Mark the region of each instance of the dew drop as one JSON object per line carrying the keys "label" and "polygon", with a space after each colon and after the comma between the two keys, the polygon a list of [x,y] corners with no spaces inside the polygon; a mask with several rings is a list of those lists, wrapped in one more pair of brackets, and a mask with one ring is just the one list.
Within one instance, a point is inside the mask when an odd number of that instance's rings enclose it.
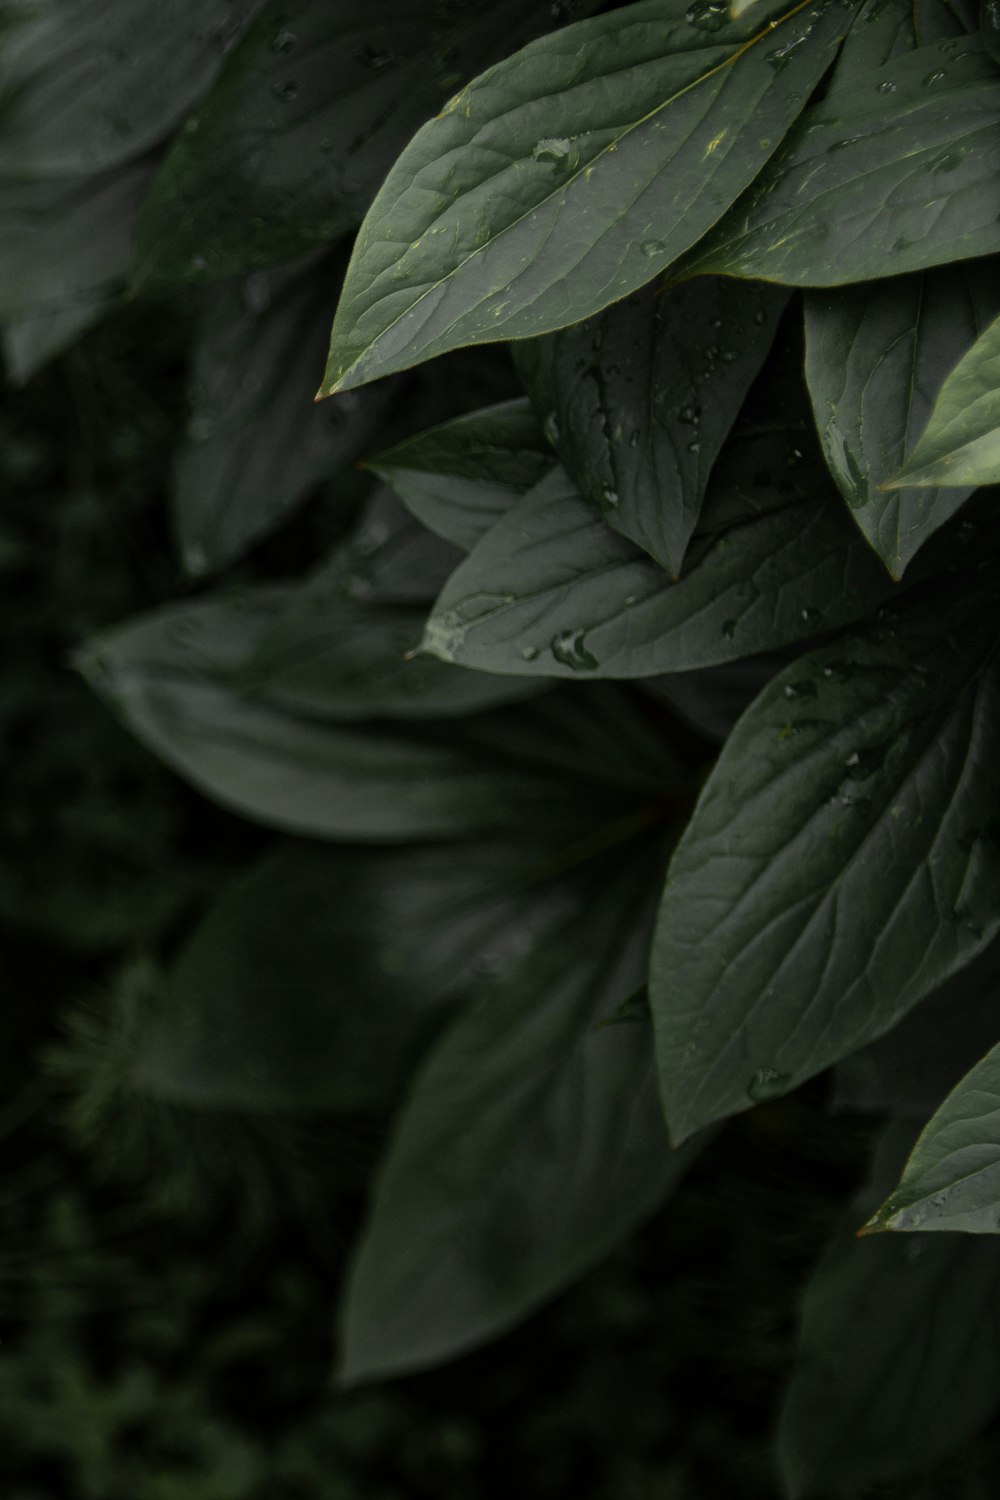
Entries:
{"label": "dew drop", "polygon": [[546,440],[553,448],[557,447],[560,434],[559,424],[556,412],[552,411],[545,418],[543,424],[543,433]]}
{"label": "dew drop", "polygon": [[297,38],[295,34],[289,30],[285,29],[280,31],[271,39],[270,46],[271,50],[276,53],[286,53],[295,45]]}
{"label": "dew drop", "polygon": [[686,19],[689,24],[699,30],[710,32],[718,31],[727,24],[730,18],[727,0],[696,0],[686,13]]}
{"label": "dew drop", "polygon": [[283,102],[288,103],[293,102],[299,95],[301,91],[301,86],[296,80],[289,80],[282,83],[273,85],[271,91],[273,96]]}
{"label": "dew drop", "polygon": [[724,622],[722,626],[722,635],[728,640],[732,640],[735,635],[737,627],[737,621],[730,619]]}
{"label": "dew drop", "polygon": [[527,662],[531,662],[537,659],[539,655],[539,648],[532,646],[526,646],[521,649],[520,654],[521,658]]}
{"label": "dew drop", "polygon": [[562,631],[551,640],[550,649],[555,660],[574,671],[595,670],[599,665],[598,661],[587,648],[585,642],[585,632],[582,628]]}
{"label": "dew drop", "polygon": [[559,166],[566,166],[570,165],[572,146],[569,138],[554,138],[548,137],[539,140],[532,149],[532,158],[537,161],[544,161]]}
{"label": "dew drop", "polygon": [[692,425],[696,426],[700,423],[701,412],[700,407],[693,404],[689,404],[679,409],[678,414],[678,421],[686,425]]}
{"label": "dew drop", "polygon": [[665,242],[655,239],[641,241],[640,247],[641,253],[648,258],[653,258],[663,253],[666,248]]}
{"label": "dew drop", "polygon": [[790,1075],[765,1067],[757,1070],[747,1086],[748,1098],[754,1102],[760,1102],[774,1097],[786,1091],[790,1082]]}

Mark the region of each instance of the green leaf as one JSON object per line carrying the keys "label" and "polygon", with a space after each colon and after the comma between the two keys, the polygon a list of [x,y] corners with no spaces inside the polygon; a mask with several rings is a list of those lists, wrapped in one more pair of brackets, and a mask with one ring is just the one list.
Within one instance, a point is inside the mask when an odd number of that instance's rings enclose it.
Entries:
{"label": "green leaf", "polygon": [[28,5],[11,7],[4,17],[3,72],[0,81],[0,175],[53,177],[102,171],[138,156],[170,132],[213,79],[228,48],[233,45],[258,6],[251,0],[173,0],[167,6],[156,0],[35,0]]}
{"label": "green leaf", "polygon": [[226,566],[286,519],[315,484],[356,459],[371,440],[397,390],[392,382],[317,408],[313,401],[315,370],[322,357],[324,315],[331,305],[331,265],[327,261],[302,273],[300,266],[273,273],[262,272],[212,293],[196,340],[188,438],[178,454],[173,497],[174,527],[186,571],[194,578]]}
{"label": "green leaf", "polygon": [[[477,70],[555,24],[550,9],[531,0],[471,0],[456,14],[437,0],[337,0],[337,4],[318,4],[313,0],[271,0],[230,61],[211,94],[199,106],[165,160],[142,216],[136,267],[136,281],[143,285],[216,278],[287,260],[334,241],[361,219],[383,178],[412,134]],[[573,8],[584,14],[594,5],[578,0]]]}
{"label": "green leaf", "polygon": [[960,1080],[924,1128],[898,1182],[872,1219],[865,1226],[865,1231],[962,1231],[975,1234],[1000,1233],[1000,1044],[996,1045]]}
{"label": "green leaf", "polygon": [[510,966],[455,1016],[420,1071],[397,1123],[390,1151],[377,1179],[369,1222],[358,1247],[343,1310],[342,1375],[353,1382],[425,1367],[481,1344],[512,1326],[602,1257],[649,1215],[690,1164],[696,1147],[671,1153],[659,1114],[645,1028],[597,1024],[642,983],[649,927],[642,917],[651,872],[647,859],[620,861],[597,877],[563,879],[536,896],[536,929]]}
{"label": "green leaf", "polygon": [[760,171],[828,66],[849,23],[850,9],[837,4],[754,7],[749,17],[729,24],[717,5],[694,6],[686,20],[686,0],[643,0],[543,38],[473,81],[416,135],[394,166],[361,228],[336,319],[322,394],[343,390],[465,344],[542,334],[588,317],[646,283],[696,243]]}
{"label": "green leaf", "polygon": [[1000,1303],[1000,1246],[958,1235],[899,1240],[886,1236],[858,1241],[852,1231],[889,1180],[910,1136],[896,1127],[884,1142],[873,1185],[855,1206],[806,1289],[798,1349],[778,1435],[779,1462],[792,1500],[813,1496],[868,1494],[870,1485],[927,1469],[961,1448],[987,1422],[1000,1396],[1000,1340],[996,1331]]}
{"label": "green leaf", "polygon": [[135,1064],[137,1082],[148,1094],[197,1107],[246,1111],[379,1113],[392,1106],[417,1061],[466,991],[531,933],[540,873],[556,849],[518,841],[463,844],[394,850],[348,849],[303,843],[283,845],[225,888],[180,951],[156,1015],[145,1023]]}
{"label": "green leaf", "polygon": [[915,594],[865,629],[811,651],[774,679],[746,713],[724,747],[670,866],[654,944],[650,986],[665,1109],[675,1139],[796,1085],[882,1033],[984,947],[1000,925],[1000,857],[992,831],[1000,807],[992,749],[1000,728],[1000,666],[996,655],[995,596],[988,584],[946,579]]}
{"label": "green leaf", "polygon": [[710,472],[774,338],[788,293],[773,287],[749,287],[733,280],[704,278],[661,295],[648,288],[612,306],[600,316],[543,338],[514,345],[515,361],[571,478],[608,524],[642,548],[676,578],[700,514]]}
{"label": "green leaf", "polygon": [[860,529],[897,578],[927,537],[960,508],[975,486],[950,489],[885,489],[883,481],[898,470],[924,424],[945,374],[1000,307],[996,264],[987,262],[951,267],[860,288],[811,293],[805,298],[808,384],[827,461]]}
{"label": "green leaf", "polygon": [[682,266],[680,274],[722,273],[804,286],[831,286],[904,273],[1000,250],[1000,100],[995,67],[976,37],[958,37],[923,47],[863,73],[807,111],[755,183]]}
{"label": "green leaf", "polygon": [[143,163],[89,178],[0,182],[0,321],[15,322],[57,315],[79,315],[81,322],[91,320],[116,291],[129,263],[133,231],[138,208],[149,181],[149,167]]}
{"label": "green leaf", "polygon": [[553,465],[552,453],[527,399],[517,399],[460,416],[408,439],[366,461],[366,465],[389,484],[423,525],[467,551],[508,511],[515,500],[533,486]]}
{"label": "green leaf", "polygon": [[783,646],[846,623],[893,595],[892,583],[850,524],[822,466],[802,462],[809,435],[792,432],[737,439],[720,462],[684,576],[675,583],[656,563],[600,520],[562,470],[541,482],[490,531],[449,579],[428,621],[425,647],[443,659],[493,672],[551,677],[641,677],[708,666]]}
{"label": "green leaf", "polygon": [[959,1080],[997,1040],[1000,1032],[996,998],[1000,977],[1000,944],[995,942],[931,996],[919,1004],[887,1034],[837,1065],[834,1105],[839,1109],[891,1115],[925,1122]]}
{"label": "green leaf", "polygon": [[981,0],[980,7],[980,27],[983,40],[988,52],[995,62],[1000,63],[1000,6],[996,0]]}
{"label": "green leaf", "polygon": [[928,486],[940,485],[978,486],[1000,479],[1000,318],[996,319],[963,355],[944,381],[925,430],[900,471],[889,483],[893,491],[901,485]]}
{"label": "green leaf", "polygon": [[223,806],[282,831],[329,838],[381,841],[457,837],[516,825],[522,820],[565,820],[580,793],[565,779],[499,763],[485,751],[463,745],[455,736],[430,736],[424,731],[390,733],[382,727],[322,723],[249,698],[239,687],[237,672],[282,605],[281,593],[259,591],[245,602],[171,607],[137,619],[89,644],[78,663],[92,686],[143,743],[182,776]]}
{"label": "green leaf", "polygon": [[920,46],[975,32],[975,0],[866,0],[847,34],[830,79],[828,97],[842,88],[851,89],[861,73],[877,69],[893,58],[912,51]]}

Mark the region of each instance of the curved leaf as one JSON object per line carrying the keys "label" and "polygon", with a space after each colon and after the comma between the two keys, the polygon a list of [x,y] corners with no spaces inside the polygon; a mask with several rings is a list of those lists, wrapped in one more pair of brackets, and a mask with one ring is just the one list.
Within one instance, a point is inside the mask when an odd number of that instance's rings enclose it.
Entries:
{"label": "curved leaf", "polygon": [[785,9],[755,6],[748,18],[719,26],[719,7],[687,9],[685,0],[643,0],[636,5],[557,31],[489,70],[457,95],[402,153],[361,227],[333,330],[330,357],[321,394],[331,394],[468,343],[539,335],[589,316],[646,283],[695,243],[761,170],[831,61],[850,20],[849,8],[822,0]]}
{"label": "curved leaf", "polygon": [[795,662],[766,688],[730,735],[670,865],[654,944],[650,988],[665,1108],[674,1139],[794,1086],[879,1035],[977,953],[1000,927],[1000,857],[992,832],[1000,804],[993,763],[1000,722],[1000,674],[994,618],[997,600],[987,583],[970,590],[967,580],[930,586],[857,635],[838,638]]}
{"label": "curved leaf", "polygon": [[608,1252],[655,1208],[691,1162],[697,1146],[671,1153],[658,1109],[645,1027],[598,1025],[642,983],[648,928],[641,915],[650,871],[644,858],[628,867],[619,860],[600,880],[565,879],[540,896],[536,930],[506,974],[485,985],[480,996],[459,1012],[435,1046],[415,1081],[376,1184],[370,1219],[356,1253],[343,1311],[343,1375],[352,1382],[422,1368],[474,1347],[508,1329]]}
{"label": "curved leaf", "polygon": [[896,578],[924,541],[965,502],[974,485],[959,489],[886,489],[883,482],[898,469],[925,423],[945,374],[1000,306],[1000,290],[995,262],[945,268],[862,288],[810,293],[806,298],[807,379],[826,459],[857,524]]}
{"label": "curved leaf", "polygon": [[961,1231],[977,1234],[1000,1233],[1000,1044],[996,1045],[960,1080],[924,1128],[904,1168],[901,1179],[866,1226],[865,1231]]}
{"label": "curved leaf", "polygon": [[446,583],[428,622],[424,647],[441,658],[492,672],[549,677],[643,677],[713,665],[784,646],[853,620],[893,594],[893,583],[848,522],[823,470],[804,464],[794,434],[736,441],[720,468],[684,576],[674,583],[651,559],[601,521],[562,471],[543,481],[488,533]]}
{"label": "curved leaf", "polygon": [[976,37],[958,37],[920,48],[861,74],[806,112],[755,183],[684,264],[680,274],[722,273],[803,286],[831,286],[898,274],[1000,251],[1000,101],[995,66]]}
{"label": "curved leaf", "polygon": [[711,470],[770,347],[788,293],[773,287],[749,287],[734,280],[704,278],[661,295],[648,288],[616,304],[598,317],[544,338],[514,345],[515,361],[570,476],[611,527],[639,545],[676,578],[699,516]]}
{"label": "curved leaf", "polygon": [[425,526],[467,551],[510,509],[515,500],[543,477],[555,461],[527,398],[517,399],[461,416],[406,440],[366,461],[366,466],[384,479]]}
{"label": "curved leaf", "polygon": [[885,486],[893,491],[901,485],[982,485],[1000,479],[1000,317],[986,329],[946,378],[924,431],[901,471]]}

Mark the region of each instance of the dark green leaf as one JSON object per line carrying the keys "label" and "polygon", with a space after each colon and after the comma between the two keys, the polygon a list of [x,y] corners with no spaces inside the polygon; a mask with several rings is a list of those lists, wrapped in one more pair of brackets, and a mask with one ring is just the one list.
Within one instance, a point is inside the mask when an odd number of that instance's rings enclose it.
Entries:
{"label": "dark green leaf", "polygon": [[331,306],[330,283],[334,273],[327,261],[303,274],[296,267],[277,273],[260,272],[212,294],[196,346],[188,441],[180,450],[174,485],[174,524],[185,569],[194,577],[224,567],[284,520],[315,483],[356,459],[369,443],[396,391],[393,382],[317,407],[313,401],[317,362],[321,361],[325,315]]}
{"label": "dark green leaf", "polygon": [[993,751],[1000,728],[1000,679],[996,652],[995,595],[984,581],[977,590],[965,579],[920,591],[863,632],[838,638],[798,660],[771,683],[742,718],[724,748],[670,866],[653,952],[651,994],[665,1107],[675,1139],[790,1088],[884,1032],[980,950],[1000,926],[1000,857],[992,831],[1000,810]]}
{"label": "dark green leaf", "polygon": [[509,510],[516,499],[541,479],[554,462],[544,435],[527,399],[518,399],[462,416],[409,439],[367,461],[367,466],[388,482],[422,524],[467,551]]}
{"label": "dark green leaf", "polygon": [[920,48],[855,77],[823,101],[809,108],[755,183],[684,264],[683,274],[722,273],[806,286],[830,286],[893,275],[1000,251],[1000,100],[995,67],[976,37],[958,37]]}
{"label": "dark green leaf", "polygon": [[842,88],[851,89],[861,73],[877,69],[894,57],[913,51],[919,46],[934,43],[975,31],[975,0],[865,0],[846,37],[830,81],[829,94],[837,93]]}
{"label": "dark green leaf", "polygon": [[4,18],[3,69],[0,75],[0,176],[56,176],[102,171],[135,157],[164,137],[210,84],[228,48],[233,45],[260,3],[248,0],[100,0],[35,0],[34,4],[9,7]]}
{"label": "dark green leaf", "polygon": [[[412,134],[477,70],[555,24],[549,7],[532,0],[471,0],[456,14],[437,0],[339,0],[333,5],[309,0],[272,0],[233,56],[215,88],[188,123],[165,162],[142,216],[136,272],[139,283],[188,281],[229,275],[286,260],[333,241],[360,220],[389,168]],[[588,0],[577,0],[572,8],[582,15],[594,7]]]}
{"label": "dark green leaf", "polygon": [[896,1128],[885,1142],[873,1185],[856,1204],[806,1290],[799,1346],[779,1431],[779,1459],[792,1500],[813,1496],[856,1496],[879,1481],[921,1472],[960,1448],[987,1422],[1000,1396],[1000,1245],[959,1235],[899,1240],[886,1236],[858,1241],[852,1232],[891,1178],[911,1136]]}
{"label": "dark green leaf", "polygon": [[750,287],[730,279],[703,278],[662,295],[648,288],[612,306],[600,316],[543,338],[514,345],[516,363],[572,480],[610,526],[640,546],[676,578],[700,513],[711,470],[771,344],[788,293],[773,287]]}
{"label": "dark green leaf", "polygon": [[320,837],[380,841],[463,836],[550,817],[558,820],[575,801],[572,784],[503,765],[449,737],[320,723],[253,700],[233,681],[257,639],[272,626],[283,596],[261,590],[245,603],[172,607],[135,620],[89,645],[79,664],[92,685],[144,744],[187,780],[225,806],[277,829]]}
{"label": "dark green leaf", "polygon": [[835,1103],[838,1109],[889,1114],[925,1122],[962,1077],[1000,1037],[1000,944],[994,942],[975,960],[957,973],[936,993],[920,1003],[890,1032],[837,1065]]}
{"label": "dark green leaf", "polygon": [[1000,317],[986,329],[948,375],[940,391],[924,432],[891,484],[894,494],[900,485],[932,486],[945,485],[976,486],[1000,480]]}
{"label": "dark green leaf", "polygon": [[807,355],[806,372],[826,459],[860,529],[897,578],[923,542],[966,501],[974,485],[946,489],[883,489],[883,482],[898,471],[924,425],[943,378],[1000,307],[1000,288],[996,264],[989,262],[945,268],[866,287],[811,293],[805,298]]}
{"label": "dark green leaf", "polygon": [[136,212],[149,180],[149,166],[134,165],[93,178],[0,182],[0,321],[13,322],[62,314],[90,321],[115,291],[128,266]]}
{"label": "dark green leaf", "polygon": [[1000,1043],[992,1048],[956,1085],[923,1130],[905,1166],[901,1178],[865,1229],[869,1231],[961,1231],[977,1234],[996,1234],[1000,1229]]}
{"label": "dark green leaf", "polygon": [[586,318],[646,283],[696,243],[761,170],[831,61],[850,20],[849,8],[822,0],[812,7],[754,6],[750,16],[732,23],[712,0],[687,12],[687,0],[643,0],[637,4],[556,32],[503,62],[461,91],[412,141],[392,169],[361,229],[334,326],[323,394],[351,387],[465,344],[542,334]]}
{"label": "dark green leaf", "polygon": [[645,858],[586,880],[561,880],[537,897],[535,931],[508,968],[449,1025],[417,1077],[378,1179],[370,1219],[358,1249],[344,1307],[343,1373],[354,1381],[425,1367],[482,1343],[513,1325],[609,1251],[653,1210],[691,1162],[693,1149],[671,1153],[662,1128],[644,1028],[595,1025],[642,983],[648,928],[642,916],[651,870]]}
{"label": "dark green leaf", "polygon": [[674,583],[656,563],[600,520],[561,470],[537,486],[490,531],[448,581],[428,622],[425,645],[440,658],[494,672],[551,677],[641,677],[702,667],[781,647],[851,621],[893,594],[892,582],[847,520],[823,467],[802,462],[809,435],[792,432],[736,441],[720,462],[684,577]]}
{"label": "dark green leaf", "polygon": [[144,1028],[136,1062],[137,1083],[159,1097],[203,1107],[293,1113],[314,1111],[379,1112],[392,1105],[420,1055],[465,991],[531,932],[540,869],[555,849],[496,842],[383,851],[300,844],[284,846],[225,888],[175,960],[159,1013]]}
{"label": "dark green leaf", "polygon": [[980,0],[980,25],[982,38],[989,53],[995,62],[1000,63],[1000,5],[997,0]]}

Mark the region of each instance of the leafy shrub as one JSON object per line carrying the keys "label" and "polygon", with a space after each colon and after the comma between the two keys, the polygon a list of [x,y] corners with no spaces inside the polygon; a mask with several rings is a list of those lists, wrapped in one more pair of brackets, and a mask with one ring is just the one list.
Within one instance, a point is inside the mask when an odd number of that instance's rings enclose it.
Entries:
{"label": "leafy shrub", "polygon": [[626,1239],[673,1191],[724,1121],[831,1070],[836,1102],[887,1119],[866,1188],[810,1281],[777,1446],[788,1493],[850,1495],[943,1459],[985,1425],[1000,1398],[997,942],[1000,914],[997,637],[1000,86],[995,5],[937,0],[809,0],[797,7],[649,0],[630,5],[424,0],[375,8],[341,0],[152,7],[73,0],[71,25],[47,3],[11,17],[5,38],[0,125],[0,306],[9,371],[24,381],[129,291],[161,300],[193,333],[189,426],[172,459],[173,522],[184,596],[90,637],[75,659],[93,688],[146,747],[209,799],[280,836],[224,886],[148,988],[116,1087],[165,1110],[391,1123],[341,1304],[341,1376],[352,1383],[427,1368],[507,1331]]}

